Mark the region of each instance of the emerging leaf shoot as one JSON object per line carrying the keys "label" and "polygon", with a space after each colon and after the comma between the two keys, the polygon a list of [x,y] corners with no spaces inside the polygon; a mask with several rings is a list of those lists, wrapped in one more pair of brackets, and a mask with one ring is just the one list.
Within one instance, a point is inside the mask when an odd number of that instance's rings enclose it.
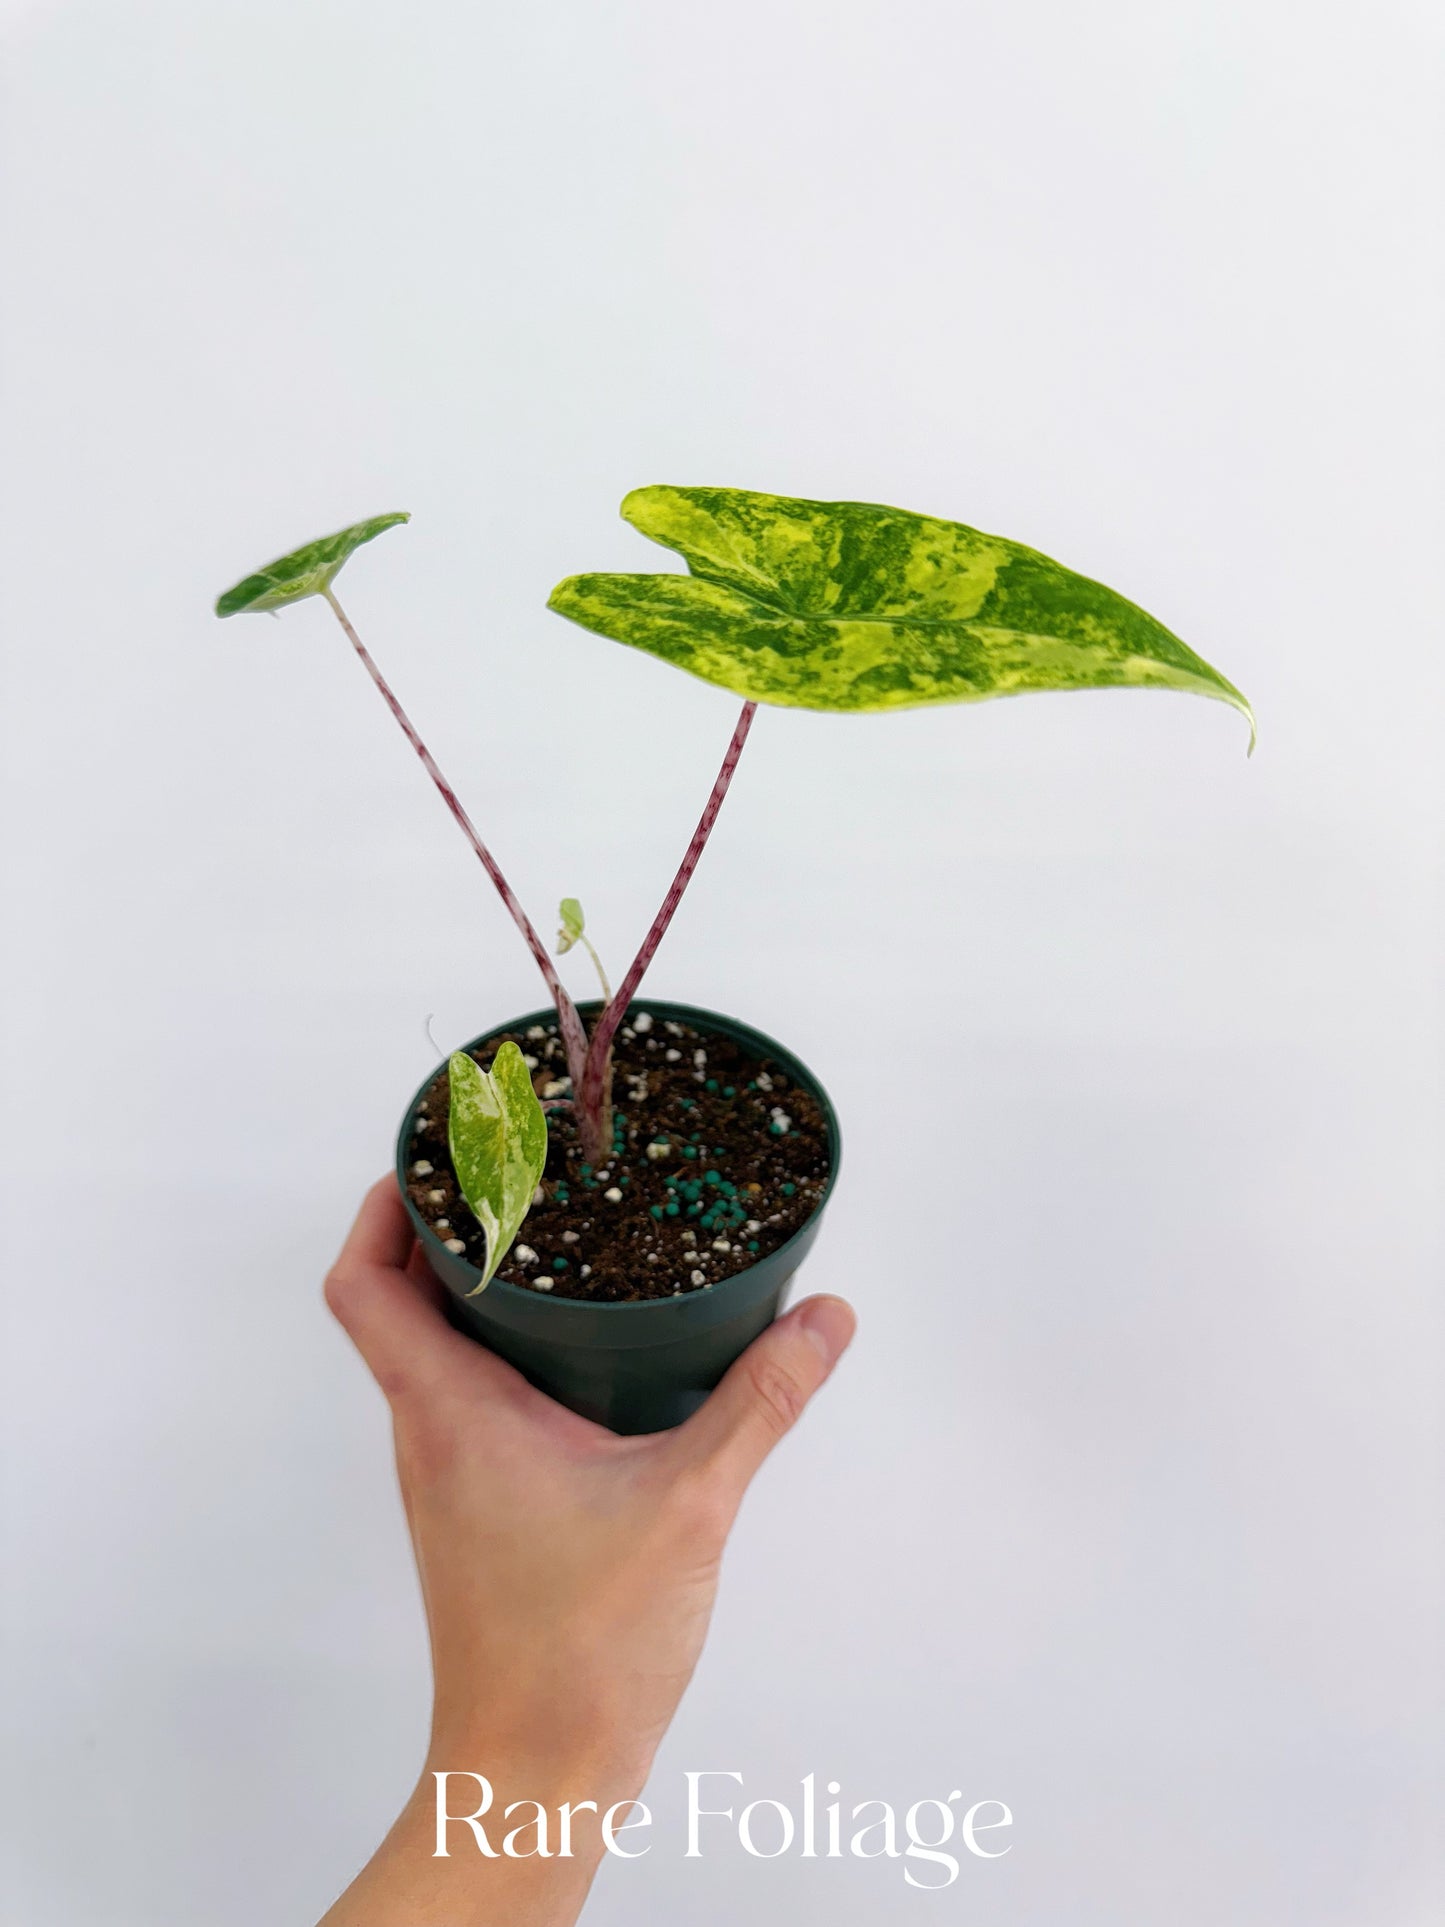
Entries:
{"label": "emerging leaf shoot", "polygon": [[557,935],[557,954],[567,954],[579,941],[590,955],[601,985],[604,1004],[610,1004],[612,999],[611,987],[597,952],[585,932],[585,916],[580,902],[574,898],[564,898],[559,905],[559,929]]}
{"label": "emerging leaf shoot", "polygon": [[585,922],[583,910],[579,900],[572,898],[564,898],[559,905],[559,916],[560,924],[557,940],[558,954],[566,954],[583,935]]}
{"label": "emerging leaf shoot", "polygon": [[410,519],[407,512],[395,512],[356,523],[332,535],[318,539],[282,557],[239,582],[217,599],[216,614],[223,618],[240,612],[270,612],[316,594],[324,594],[353,551],[387,530]]}
{"label": "emerging leaf shoot", "polygon": [[954,523],[874,504],[801,500],[735,489],[653,486],[629,493],[620,511],[642,534],[683,556],[690,574],[578,574],[556,585],[548,606],[585,627],[656,656],[751,701],[832,711],[879,711],[926,704],[972,701],[1033,691],[1125,686],[1173,688],[1230,703],[1254,723],[1243,694],[1151,616],[1122,596],[1020,544]]}
{"label": "emerging leaf shoot", "polygon": [[510,1040],[499,1047],[490,1072],[483,1071],[468,1053],[454,1053],[449,1061],[450,1100],[449,1143],[457,1183],[486,1236],[486,1261],[481,1281],[470,1295],[476,1295],[489,1283],[514,1240],[529,1210],[546,1162],[548,1139],[546,1120],[520,1049]]}

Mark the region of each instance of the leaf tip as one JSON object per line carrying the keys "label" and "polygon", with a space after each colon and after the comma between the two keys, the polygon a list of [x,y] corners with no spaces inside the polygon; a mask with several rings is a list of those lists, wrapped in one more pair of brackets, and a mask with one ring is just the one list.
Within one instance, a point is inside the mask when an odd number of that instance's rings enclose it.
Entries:
{"label": "leaf tip", "polygon": [[1251,704],[1241,691],[1231,684],[1224,683],[1224,699],[1241,714],[1248,724],[1250,733],[1246,753],[1247,759],[1253,757],[1258,739],[1258,728],[1256,716]]}
{"label": "leaf tip", "polygon": [[638,526],[638,517],[659,494],[666,492],[661,485],[645,485],[629,490],[619,506],[619,514],[621,518],[634,526]]}
{"label": "leaf tip", "polygon": [[546,607],[553,612],[570,617],[571,611],[569,604],[581,578],[574,575],[564,578],[555,585],[547,598]]}
{"label": "leaf tip", "polygon": [[224,619],[244,611],[259,591],[259,578],[252,576],[242,580],[216,598],[213,611],[217,618]]}

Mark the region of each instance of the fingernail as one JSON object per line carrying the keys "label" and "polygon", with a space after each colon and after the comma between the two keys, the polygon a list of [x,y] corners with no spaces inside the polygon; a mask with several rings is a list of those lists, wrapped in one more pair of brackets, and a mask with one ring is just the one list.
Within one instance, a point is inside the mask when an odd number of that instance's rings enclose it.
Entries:
{"label": "fingernail", "polygon": [[828,1297],[817,1297],[809,1300],[799,1307],[796,1316],[801,1328],[829,1368],[835,1364],[852,1339],[856,1322],[852,1311],[843,1301]]}

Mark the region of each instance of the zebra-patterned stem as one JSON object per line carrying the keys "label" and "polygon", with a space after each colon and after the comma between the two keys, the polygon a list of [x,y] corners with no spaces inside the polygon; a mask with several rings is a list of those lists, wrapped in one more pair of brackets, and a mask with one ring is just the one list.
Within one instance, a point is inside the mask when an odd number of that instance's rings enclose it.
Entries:
{"label": "zebra-patterned stem", "polygon": [[600,1120],[608,1107],[611,1045],[631,1001],[668,928],[704,850],[746,741],[758,705],[750,700],[744,704],[717,777],[687,851],[649,931],[612,1000],[599,1017],[588,1046],[584,1079],[578,1088],[579,1113],[583,1121]]}
{"label": "zebra-patterned stem", "polygon": [[328,585],[323,593],[352,645],[497,890],[539,966],[558,1013],[560,1031],[575,1090],[581,1086],[587,1060],[587,1040],[579,1013],[557,974],[553,962],[531,922],[443,772],[437,764]]}

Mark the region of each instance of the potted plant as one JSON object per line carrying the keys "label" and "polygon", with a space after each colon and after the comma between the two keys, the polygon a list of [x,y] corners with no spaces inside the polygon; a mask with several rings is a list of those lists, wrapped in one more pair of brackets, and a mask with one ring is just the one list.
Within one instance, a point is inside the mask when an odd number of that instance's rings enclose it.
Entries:
{"label": "potted plant", "polygon": [[[423,1251],[448,1290],[453,1319],[570,1406],[620,1431],[648,1431],[679,1422],[774,1315],[814,1235],[839,1165],[839,1126],[821,1084],[779,1044],[735,1020],[687,1006],[639,1000],[640,985],[698,865],[760,704],[867,713],[1049,690],[1115,687],[1167,688],[1226,701],[1254,721],[1243,694],[1162,625],[1124,597],[1024,546],[958,524],[877,505],[805,501],[733,489],[647,487],[626,496],[623,518],[686,561],[687,573],[576,575],[554,588],[548,606],[582,626],[671,663],[742,698],[742,707],[703,813],[656,917],[614,992],[595,956],[603,997],[579,1008],[500,868],[336,598],[333,581],[351,554],[408,516],[381,515],[304,546],[243,580],[218,600],[217,615],[276,610],[312,595],[324,597],[496,888],[542,972],[552,1006],[491,1029],[430,1074],[406,1111],[397,1144],[397,1174]],[[561,903],[557,951],[590,946],[579,902]]]}

